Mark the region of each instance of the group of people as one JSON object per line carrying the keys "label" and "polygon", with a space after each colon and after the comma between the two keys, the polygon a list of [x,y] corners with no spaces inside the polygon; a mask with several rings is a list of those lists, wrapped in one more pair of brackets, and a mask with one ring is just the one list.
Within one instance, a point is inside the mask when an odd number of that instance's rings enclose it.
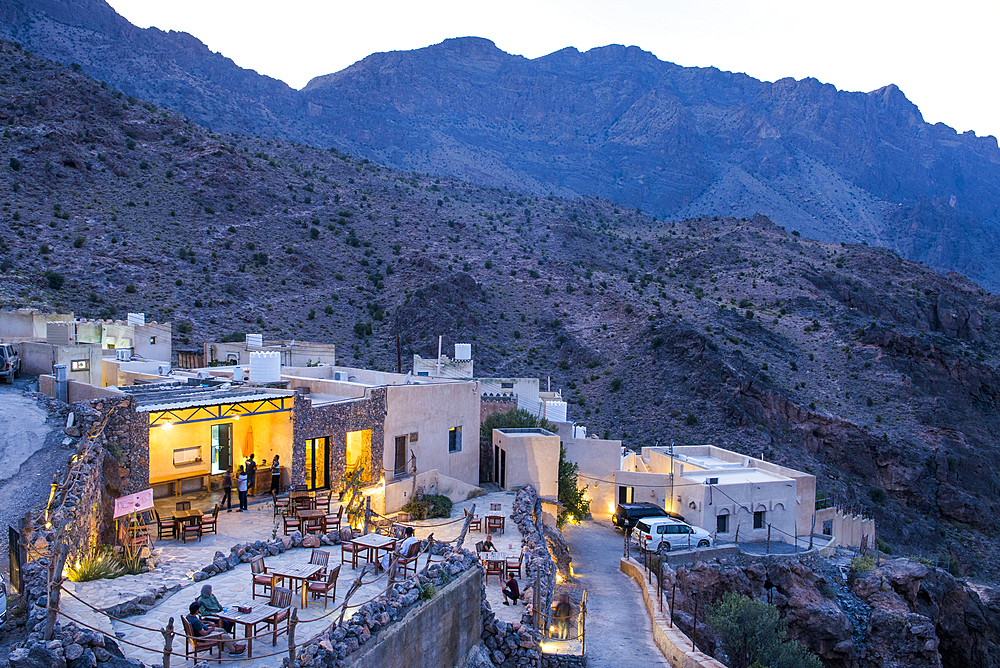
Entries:
{"label": "group of people", "polygon": [[[251,452],[244,465],[238,466],[237,477],[238,505],[237,513],[248,510],[248,497],[256,494],[256,481],[258,466],[254,459],[255,455]],[[233,476],[232,467],[228,467],[223,476],[223,493],[220,505],[226,507],[227,512],[232,512],[231,503],[231,494],[233,483]],[[280,493],[280,470],[279,455],[275,455],[270,466],[271,472],[271,483],[269,492]]]}
{"label": "group of people", "polygon": [[[510,575],[509,580],[505,583],[505,587],[501,590],[504,597],[503,605],[510,605],[519,601],[521,596],[518,582],[514,576]],[[492,535],[488,533],[480,548],[480,552],[496,552],[497,550],[492,540]]]}
{"label": "group of people", "polygon": [[202,587],[200,596],[189,605],[189,614],[185,617],[195,637],[216,639],[221,640],[226,651],[232,656],[238,656],[246,650],[246,643],[236,641],[232,634],[236,625],[233,622],[216,617],[217,614],[225,610],[213,593],[211,584],[206,584]]}

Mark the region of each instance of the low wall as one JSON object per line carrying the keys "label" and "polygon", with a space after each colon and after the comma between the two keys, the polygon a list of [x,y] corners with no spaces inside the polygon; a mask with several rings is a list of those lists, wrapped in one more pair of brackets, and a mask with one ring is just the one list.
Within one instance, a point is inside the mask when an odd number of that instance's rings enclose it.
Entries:
{"label": "low wall", "polygon": [[[67,384],[68,403],[72,404],[113,396],[125,396],[120,392],[68,379]],[[39,392],[56,399],[56,382],[53,375],[39,375]]]}
{"label": "low wall", "polygon": [[691,651],[691,640],[677,628],[669,624],[669,612],[659,613],[654,599],[656,594],[650,589],[651,585],[647,582],[641,565],[633,559],[621,558],[620,563],[620,570],[631,577],[639,584],[647,610],[651,616],[654,642],[673,668],[726,668],[723,664],[712,657],[699,651]]}
{"label": "low wall", "polygon": [[826,521],[831,522],[832,533],[826,537],[832,538],[836,546],[852,547],[856,548],[861,546],[866,536],[870,545],[874,539],[875,531],[875,523],[873,519],[846,513],[835,506],[815,511],[816,523],[816,530],[821,532]]}
{"label": "low wall", "polygon": [[666,552],[663,555],[667,563],[673,566],[678,565],[687,565],[692,564],[698,561],[709,561],[722,558],[739,555],[741,549],[736,545],[727,545],[713,548],[702,548],[690,550],[682,550]]}
{"label": "low wall", "polygon": [[434,598],[411,609],[402,619],[382,630],[373,644],[367,644],[348,659],[347,666],[367,667],[372,666],[419,666],[423,668],[453,668],[458,665],[473,646],[479,643],[483,630],[480,608],[482,593],[482,570],[472,567],[442,589]]}

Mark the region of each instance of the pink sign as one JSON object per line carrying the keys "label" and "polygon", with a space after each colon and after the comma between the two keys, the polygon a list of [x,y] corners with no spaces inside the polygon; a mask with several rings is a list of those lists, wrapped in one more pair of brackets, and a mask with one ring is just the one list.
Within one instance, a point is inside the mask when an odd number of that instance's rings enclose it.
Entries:
{"label": "pink sign", "polygon": [[119,498],[115,500],[114,519],[122,517],[134,512],[140,512],[154,507],[152,489],[145,490]]}

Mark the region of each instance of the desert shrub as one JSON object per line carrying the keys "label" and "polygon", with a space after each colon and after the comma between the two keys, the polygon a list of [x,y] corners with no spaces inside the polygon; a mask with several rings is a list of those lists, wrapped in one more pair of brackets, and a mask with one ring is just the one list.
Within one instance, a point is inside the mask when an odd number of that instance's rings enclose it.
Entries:
{"label": "desert shrub", "polygon": [[822,668],[822,662],[804,646],[793,640],[786,640],[787,622],[781,618],[776,607],[734,592],[726,592],[721,599],[711,606],[707,615],[708,623],[719,635],[723,649],[729,659],[727,665],[731,668],[750,668],[754,666],[767,666],[771,668]]}
{"label": "desert shrub", "polygon": [[860,556],[851,559],[850,566],[850,571],[858,573],[868,573],[875,569],[875,556]]}
{"label": "desert shrub", "polygon": [[54,290],[59,290],[63,286],[65,279],[63,275],[53,270],[47,270],[44,274],[48,287]]}
{"label": "desert shrub", "polygon": [[445,518],[450,516],[452,508],[452,502],[449,497],[438,494],[424,494],[419,495],[403,506],[401,510],[411,514],[414,519]]}

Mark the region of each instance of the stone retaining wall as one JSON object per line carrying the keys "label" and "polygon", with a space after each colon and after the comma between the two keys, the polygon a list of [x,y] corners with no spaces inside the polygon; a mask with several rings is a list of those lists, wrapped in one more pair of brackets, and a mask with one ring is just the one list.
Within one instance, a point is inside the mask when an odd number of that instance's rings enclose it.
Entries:
{"label": "stone retaining wall", "polygon": [[[540,609],[546,610],[550,609],[555,583],[556,567],[543,533],[541,501],[533,487],[529,485],[520,490],[514,500],[510,517],[516,523],[523,538],[526,559],[524,567],[524,582],[521,589],[534,588],[537,581],[540,595]],[[531,623],[526,618],[524,623]]]}

